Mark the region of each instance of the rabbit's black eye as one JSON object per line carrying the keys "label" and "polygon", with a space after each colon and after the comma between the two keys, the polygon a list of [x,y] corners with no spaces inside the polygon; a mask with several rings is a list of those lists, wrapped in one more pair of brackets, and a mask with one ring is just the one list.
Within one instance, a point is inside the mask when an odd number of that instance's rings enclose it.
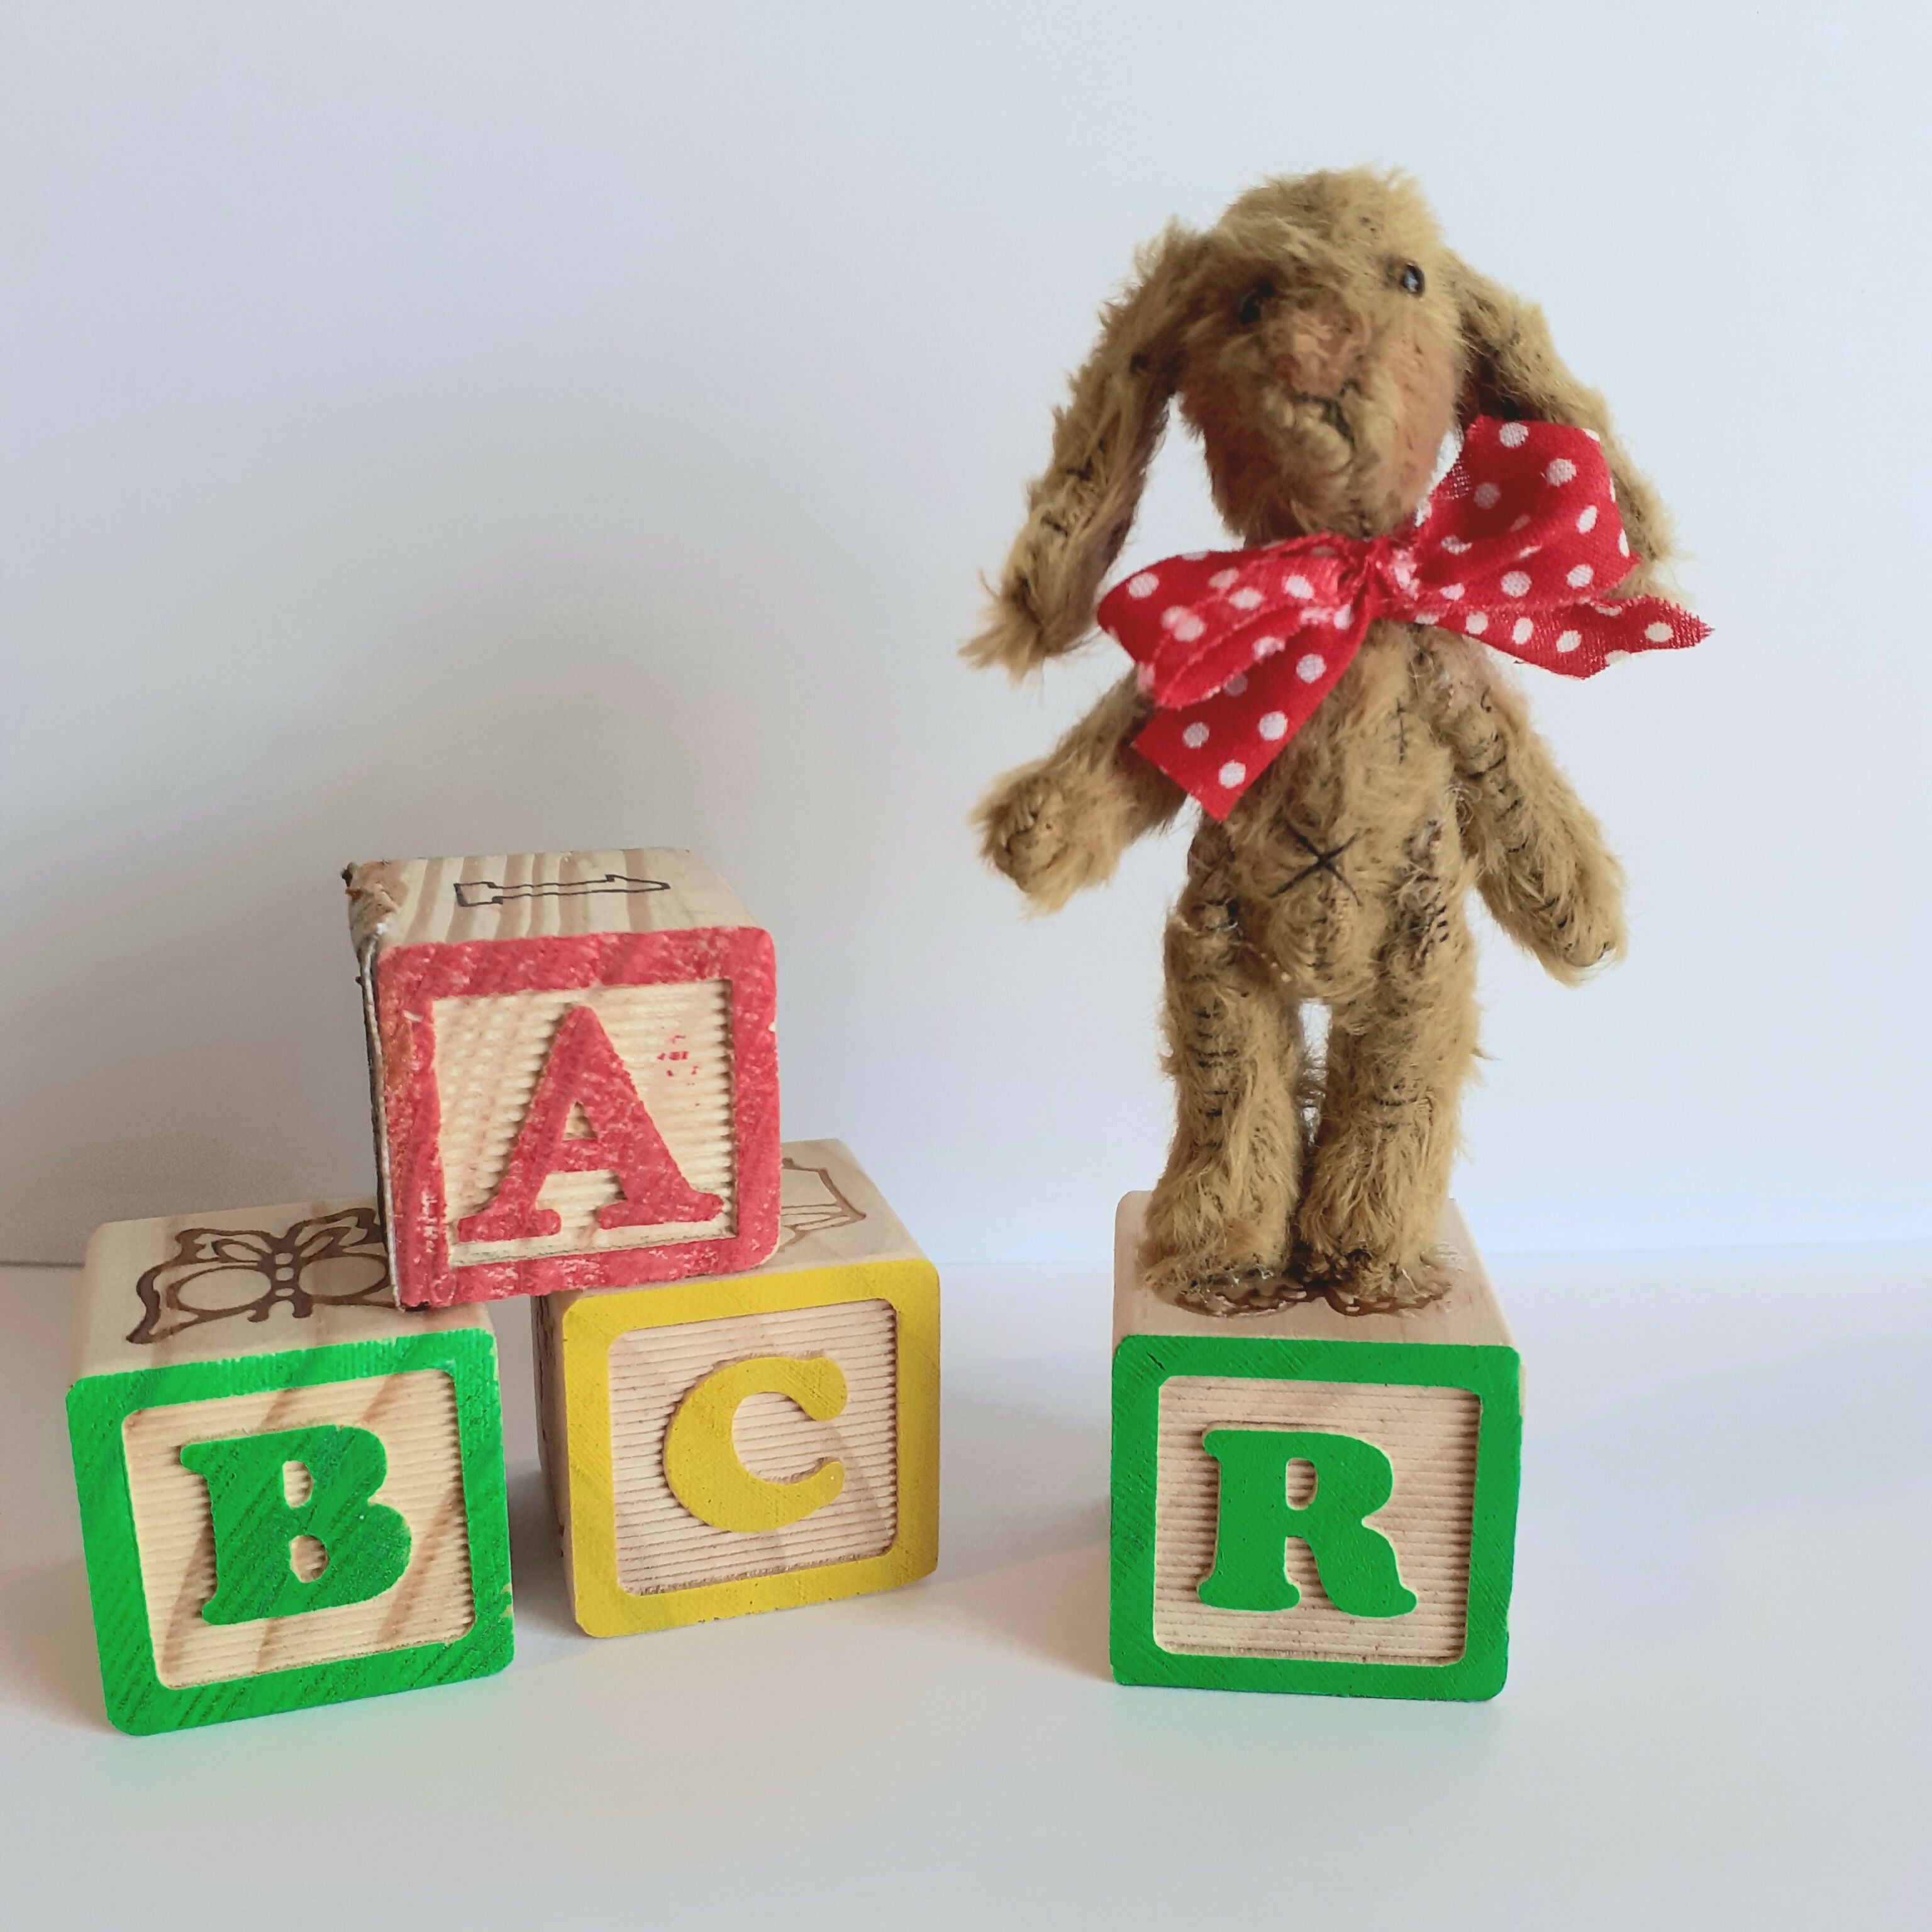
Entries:
{"label": "rabbit's black eye", "polygon": [[1423,272],[1418,265],[1410,262],[1403,267],[1398,278],[1399,285],[1405,292],[1419,297],[1424,291],[1425,280]]}
{"label": "rabbit's black eye", "polygon": [[1236,311],[1236,322],[1242,327],[1251,327],[1258,322],[1268,302],[1273,298],[1276,291],[1270,281],[1262,280],[1250,288],[1241,298]]}

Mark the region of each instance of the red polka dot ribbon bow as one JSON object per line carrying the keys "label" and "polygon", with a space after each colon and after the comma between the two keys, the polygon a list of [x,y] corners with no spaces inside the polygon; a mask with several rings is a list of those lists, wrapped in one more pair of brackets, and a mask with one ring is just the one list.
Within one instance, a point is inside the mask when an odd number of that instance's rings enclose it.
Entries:
{"label": "red polka dot ribbon bow", "polygon": [[1566,425],[1478,418],[1468,428],[1460,457],[1408,527],[1372,540],[1322,534],[1256,549],[1178,556],[1144,568],[1115,587],[1100,604],[1096,620],[1137,662],[1141,686],[1159,707],[1133,746],[1220,820],[1334,687],[1375,619],[1456,628],[1516,657],[1568,676],[1588,676],[1630,652],[1693,646],[1709,628],[1690,613],[1654,596],[1610,601],[1604,595],[1633,567],[1608,466],[1592,434]]}

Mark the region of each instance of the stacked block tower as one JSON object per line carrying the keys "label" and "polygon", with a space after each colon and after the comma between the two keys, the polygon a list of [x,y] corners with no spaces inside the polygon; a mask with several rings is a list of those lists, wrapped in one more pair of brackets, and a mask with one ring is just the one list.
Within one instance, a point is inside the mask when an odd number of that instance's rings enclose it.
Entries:
{"label": "stacked block tower", "polygon": [[376,1151],[376,1197],[110,1226],[94,1238],[83,1277],[70,1422],[108,1713],[124,1730],[157,1730],[483,1674],[508,1663],[512,1645],[500,1408],[494,1335],[482,1304],[531,1298],[543,1454],[578,1621],[593,1635],[641,1630],[884,1588],[928,1573],[936,1561],[938,1276],[842,1145],[779,1143],[772,944],[725,885],[688,852],[632,850],[371,863],[346,874],[367,1024]]}

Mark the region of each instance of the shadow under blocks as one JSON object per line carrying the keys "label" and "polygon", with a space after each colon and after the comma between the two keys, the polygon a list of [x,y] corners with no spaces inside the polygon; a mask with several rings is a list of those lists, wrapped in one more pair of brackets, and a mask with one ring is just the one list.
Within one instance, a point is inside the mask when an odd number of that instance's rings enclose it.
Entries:
{"label": "shadow under blocks", "polygon": [[1146,1195],[1122,1202],[1116,1229],[1110,1650],[1120,1683],[1426,1699],[1485,1700],[1504,1682],[1521,1446],[1520,1360],[1460,1211],[1447,1206],[1437,1243],[1453,1278],[1447,1294],[1425,1310],[1345,1316],[1319,1299],[1248,1316],[1205,1316],[1160,1301],[1140,1284],[1137,1261]]}

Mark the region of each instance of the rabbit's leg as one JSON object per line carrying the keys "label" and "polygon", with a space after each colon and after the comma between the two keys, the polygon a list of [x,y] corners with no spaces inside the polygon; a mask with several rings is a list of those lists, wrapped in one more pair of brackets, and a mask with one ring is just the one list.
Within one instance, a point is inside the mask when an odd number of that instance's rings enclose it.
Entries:
{"label": "rabbit's leg", "polygon": [[1243,938],[1240,904],[1229,877],[1225,834],[1204,826],[1190,856],[1189,882],[1168,926],[1165,944],[1166,1069],[1176,1084],[1177,1125],[1165,1170],[1150,1202],[1142,1252],[1144,1278],[1153,1292],[1168,1300],[1220,1310],[1265,1295],[1284,1270],[1302,1162],[1304,1129],[1296,1090],[1302,1060],[1298,1006],[1257,961]]}
{"label": "rabbit's leg", "polygon": [[1294,1273],[1346,1307],[1368,1309],[1420,1305],[1434,1298],[1447,1283],[1428,1260],[1455,1153],[1461,1090],[1476,1056],[1474,947],[1459,908],[1438,898],[1397,918],[1398,941],[1384,951],[1378,979],[1358,1000],[1332,1013],[1319,1121],[1306,1189],[1297,1218]]}

